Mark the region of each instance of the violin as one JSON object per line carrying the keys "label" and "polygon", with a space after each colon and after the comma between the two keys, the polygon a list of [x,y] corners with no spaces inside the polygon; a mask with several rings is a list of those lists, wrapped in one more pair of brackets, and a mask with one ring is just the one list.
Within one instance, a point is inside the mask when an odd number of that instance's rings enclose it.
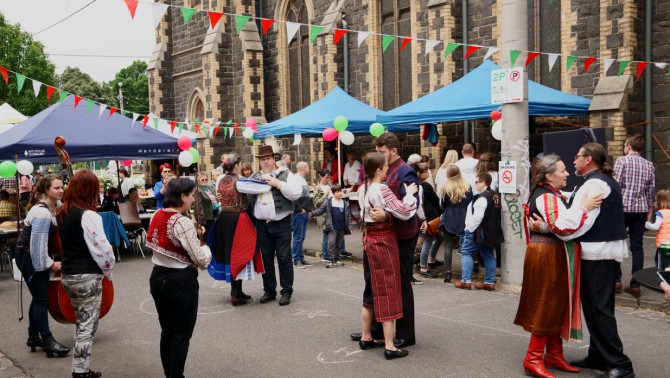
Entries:
{"label": "violin", "polygon": [[[53,319],[60,323],[67,323],[76,324],[76,318],[71,301],[64,289],[62,285],[60,271],[49,280],[48,288],[49,292],[49,299],[48,310]],[[114,290],[112,282],[103,276],[102,285],[102,295],[100,313],[99,318],[103,318],[108,313],[112,306],[114,297]],[[72,163],[68,154],[64,148],[66,141],[62,136],[55,137],[54,147],[61,162],[61,166],[68,172],[70,179],[73,175]],[[60,259],[62,255],[62,249],[58,232],[50,238],[49,247],[49,253],[55,261]]]}

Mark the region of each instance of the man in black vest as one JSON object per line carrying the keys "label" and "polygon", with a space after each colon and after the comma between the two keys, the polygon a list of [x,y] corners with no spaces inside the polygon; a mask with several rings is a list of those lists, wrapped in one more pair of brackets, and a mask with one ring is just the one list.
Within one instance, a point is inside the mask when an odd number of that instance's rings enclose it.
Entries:
{"label": "man in black vest", "polygon": [[599,143],[587,143],[581,147],[575,158],[574,164],[577,174],[584,177],[584,184],[578,189],[572,202],[578,204],[586,193],[590,195],[602,194],[603,198],[602,206],[589,212],[583,226],[578,232],[583,234],[576,239],[581,243],[582,250],[581,263],[581,298],[585,321],[590,333],[590,344],[587,356],[582,360],[571,362],[572,366],[607,371],[598,377],[607,378],[635,377],[631,361],[623,352],[623,346],[619,336],[614,311],[615,284],[617,264],[627,257],[626,233],[621,190],[617,182],[612,176],[612,170],[607,164],[607,152]]}

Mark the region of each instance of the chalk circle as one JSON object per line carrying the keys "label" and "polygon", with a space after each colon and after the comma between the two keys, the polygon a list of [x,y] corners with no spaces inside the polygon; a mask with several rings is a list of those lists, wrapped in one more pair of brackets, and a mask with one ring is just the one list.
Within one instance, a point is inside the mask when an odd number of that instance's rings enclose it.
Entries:
{"label": "chalk circle", "polygon": [[[220,293],[200,293],[198,304],[198,315],[219,314],[229,312],[234,310],[229,298],[225,295],[221,295]],[[153,315],[157,315],[154,303],[151,297],[144,300],[140,305],[140,311],[147,314]],[[256,301],[252,298],[247,304],[251,304]]]}

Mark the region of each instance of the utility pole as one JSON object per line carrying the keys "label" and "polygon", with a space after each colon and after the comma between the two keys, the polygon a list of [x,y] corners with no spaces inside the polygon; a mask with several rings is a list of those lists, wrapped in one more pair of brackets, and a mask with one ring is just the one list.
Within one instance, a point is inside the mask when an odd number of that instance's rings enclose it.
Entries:
{"label": "utility pole", "polygon": [[[529,133],[527,89],[528,85],[527,74],[524,69],[523,79],[524,83],[524,96],[521,102],[502,104],[503,136],[501,146],[501,161],[516,162],[517,194],[507,193],[501,194],[502,206],[502,224],[505,240],[502,246],[502,284],[521,285],[523,277],[523,269],[526,247],[524,229],[524,212],[522,206],[527,200],[529,188]],[[527,0],[502,0],[502,21],[501,36],[503,56],[502,63],[502,68],[511,68],[509,50],[518,50],[527,51],[528,47],[527,24],[528,26]],[[522,54],[515,63],[522,71],[525,58]]]}
{"label": "utility pole", "polygon": [[121,112],[123,112],[124,108],[123,98],[122,89],[123,84],[122,82],[118,82],[119,90],[118,98]]}

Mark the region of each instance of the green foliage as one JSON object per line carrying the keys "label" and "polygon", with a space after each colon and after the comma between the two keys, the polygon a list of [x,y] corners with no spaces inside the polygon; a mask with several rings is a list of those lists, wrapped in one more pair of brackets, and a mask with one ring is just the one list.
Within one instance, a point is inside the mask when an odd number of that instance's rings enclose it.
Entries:
{"label": "green foliage", "polygon": [[[33,40],[30,34],[21,30],[20,25],[12,25],[7,23],[4,16],[0,12],[0,61],[0,65],[18,73],[37,80],[47,85],[56,86],[55,66],[50,60],[41,43]],[[4,80],[0,78],[0,103],[7,102],[20,112],[28,116],[32,116],[50,105],[47,101],[45,92],[47,88],[43,87],[37,99],[34,95],[31,80],[26,80],[21,92],[17,94],[17,85],[15,75],[9,72],[9,85],[4,84]],[[54,95],[51,104],[58,100],[58,96]]]}
{"label": "green foliage", "polygon": [[109,86],[94,81],[88,74],[84,73],[78,68],[73,68],[68,66],[60,76],[59,81],[61,83],[60,88],[70,93],[72,93],[87,99],[113,106],[115,106],[117,100],[116,99]]}
{"label": "green foliage", "polygon": [[127,67],[122,69],[118,72],[113,80],[109,82],[109,86],[113,89],[114,93],[118,94],[118,83],[122,83],[122,90],[124,102],[124,109],[127,111],[144,114],[149,113],[149,100],[148,96],[149,92],[146,62],[137,60]]}

